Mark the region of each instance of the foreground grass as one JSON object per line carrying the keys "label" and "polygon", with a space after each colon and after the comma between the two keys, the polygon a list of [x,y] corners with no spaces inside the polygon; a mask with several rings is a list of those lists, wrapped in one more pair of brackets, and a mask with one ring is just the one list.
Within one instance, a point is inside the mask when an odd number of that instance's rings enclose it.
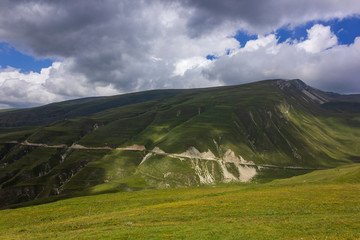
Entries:
{"label": "foreground grass", "polygon": [[[360,239],[360,233],[360,184],[300,184],[302,185],[230,186],[190,188],[171,189],[109,194],[75,198],[37,206],[0,211],[0,239],[42,239],[46,238],[67,239],[206,239]],[[91,206],[91,216],[88,215]]]}

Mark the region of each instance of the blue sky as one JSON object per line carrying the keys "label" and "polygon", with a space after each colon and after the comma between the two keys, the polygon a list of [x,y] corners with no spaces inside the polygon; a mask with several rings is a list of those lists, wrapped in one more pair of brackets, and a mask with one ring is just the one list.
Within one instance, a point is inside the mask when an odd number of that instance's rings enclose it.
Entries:
{"label": "blue sky", "polygon": [[[310,21],[304,24],[294,27],[288,25],[271,32],[273,34],[275,34],[277,39],[278,39],[278,43],[282,43],[288,40],[291,42],[295,40],[298,41],[303,41],[307,36],[307,30],[314,26],[316,24],[320,24],[326,26],[330,26],[331,31],[336,35],[338,39],[338,43],[341,45],[348,45],[353,43],[356,37],[360,36],[360,17],[354,16],[343,19],[334,19],[327,21],[318,20],[314,21]],[[235,38],[239,43],[242,49],[249,40],[255,40],[259,37],[257,35],[248,33],[247,31],[238,30],[235,35],[230,37]],[[209,54],[205,57],[209,60],[215,60],[219,58],[212,54]],[[229,54],[230,50],[226,53]]]}
{"label": "blue sky", "polygon": [[[278,42],[281,43],[289,39],[299,41],[304,40],[307,36],[307,29],[310,29],[313,25],[317,24],[321,24],[325,26],[330,26],[332,32],[334,32],[337,37],[340,44],[344,44],[348,45],[353,43],[356,37],[360,36],[360,17],[353,16],[343,19],[335,19],[327,21],[323,21],[319,20],[313,21],[308,22],[295,27],[292,27],[288,25],[271,32],[275,34],[278,39]],[[257,39],[257,35],[247,33],[243,31],[239,30],[233,38],[237,39],[240,43],[243,48],[247,41]]]}
{"label": "blue sky", "polygon": [[3,69],[9,66],[14,68],[21,69],[21,72],[25,72],[24,73],[32,71],[35,72],[40,72],[42,68],[46,68],[52,65],[53,61],[54,60],[48,59],[38,59],[33,56],[21,53],[21,52],[16,49],[8,43],[4,42],[0,42],[0,65]]}
{"label": "blue sky", "polygon": [[264,0],[251,1],[225,0],[188,1],[176,0],[136,1],[129,0],[115,1],[107,0],[45,1],[27,0],[29,1],[3,1],[0,5],[0,108],[36,106],[56,101],[92,96],[111,95],[152,89],[205,87],[246,83],[265,79],[282,78],[288,79],[299,78],[310,85],[323,90],[344,93],[360,93],[359,77],[360,47],[360,19],[360,1],[356,0],[314,0],[294,1]]}
{"label": "blue sky", "polygon": [[356,37],[360,36],[360,18],[356,17],[349,17],[344,19],[335,19],[328,21],[323,21],[319,20],[315,21],[311,21],[296,27],[292,29],[290,26],[283,27],[275,31],[276,36],[279,38],[280,43],[285,41],[289,38],[293,40],[297,40],[299,41],[306,38],[307,34],[306,30],[311,28],[314,24],[321,24],[325,26],[330,26],[332,32],[334,32],[338,38],[339,44],[352,44]]}

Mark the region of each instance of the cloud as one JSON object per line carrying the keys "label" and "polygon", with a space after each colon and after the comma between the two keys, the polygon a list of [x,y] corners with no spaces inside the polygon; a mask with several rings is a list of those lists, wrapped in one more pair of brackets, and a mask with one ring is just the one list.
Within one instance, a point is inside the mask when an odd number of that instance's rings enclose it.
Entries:
{"label": "cloud", "polygon": [[55,95],[47,91],[42,85],[45,82],[49,75],[49,69],[43,69],[41,73],[37,73],[31,72],[27,74],[21,73],[19,69],[9,67],[5,69],[0,69],[0,102],[2,105],[14,107],[24,107],[42,104],[62,99],[55,96]]}
{"label": "cloud", "polygon": [[89,87],[89,83],[83,75],[74,75],[66,70],[69,63],[65,62],[54,62],[50,67],[42,69],[40,73],[33,72],[25,73],[20,72],[20,69],[16,69],[9,67],[0,70],[0,103],[4,105],[4,107],[25,107],[36,106],[56,101],[60,101],[75,98],[90,96],[113,95],[119,92],[110,86],[105,87],[93,84]]}
{"label": "cloud", "polygon": [[[250,41],[241,49],[232,55],[222,57],[214,62],[202,72],[208,79],[221,80],[226,84],[236,84],[245,83],[262,79],[283,78],[291,79],[298,78],[302,79],[308,84],[323,90],[346,93],[353,93],[360,92],[360,87],[358,77],[360,73],[358,66],[358,62],[360,62],[360,37],[356,38],[354,43],[350,45],[335,45],[336,38],[332,33],[327,31],[327,27],[320,25],[316,25],[308,31],[308,38],[302,42],[296,42],[286,41],[282,43],[278,43],[278,39],[273,34]],[[314,36],[314,33],[321,33],[320,36]],[[319,41],[325,45],[318,45]],[[328,49],[329,45],[333,48]]]}
{"label": "cloud", "polygon": [[215,28],[231,23],[235,24],[240,29],[245,30],[253,34],[265,34],[287,25],[294,26],[314,20],[327,20],[335,18],[342,18],[360,13],[360,2],[356,0],[346,0],[342,1],[334,0],[319,0],[315,1],[311,0],[290,1],[286,0],[266,0],[248,1],[228,0],[224,1],[212,0],[176,0],[182,2],[193,11],[189,18],[188,27],[189,34],[195,37],[208,33]]}
{"label": "cloud", "polygon": [[[184,63],[190,59],[200,59],[209,54],[224,55],[228,49],[238,48],[239,44],[235,39],[228,37],[229,31],[225,29],[217,31],[213,34],[194,39],[186,35],[186,23],[183,18],[189,13],[178,3],[166,3],[154,1],[150,4],[134,1],[81,1],[43,1],[39,2],[25,1],[18,2],[8,1],[5,7],[0,9],[0,39],[9,42],[23,52],[32,54],[38,57],[52,57],[62,64],[55,64],[48,70],[50,73],[48,79],[38,87],[49,92],[47,101],[44,97],[43,103],[56,99],[104,94],[112,94],[158,88],[180,88],[192,86],[199,87],[215,84],[209,80],[207,85],[201,80],[192,82],[173,76],[183,65],[180,76],[185,74]],[[29,101],[35,105],[40,103],[24,96],[23,102]],[[27,78],[16,70],[18,79]],[[57,97],[49,98],[55,94]]]}
{"label": "cloud", "polygon": [[185,72],[192,69],[200,67],[200,68],[205,66],[209,64],[211,61],[206,59],[205,57],[195,57],[187,59],[180,60],[180,61],[176,63],[176,67],[173,73],[174,76],[184,76]]}
{"label": "cloud", "polygon": [[330,48],[334,46],[338,43],[337,38],[335,34],[331,32],[330,27],[331,26],[326,26],[326,27],[320,24],[315,24],[311,29],[307,30],[308,35],[308,39],[298,44],[298,47],[305,49],[307,52],[316,53],[320,52],[328,48]]}
{"label": "cloud", "polygon": [[[8,106],[30,106],[79,97],[98,95],[107,95],[152,89],[202,87],[247,82],[271,77],[290,78],[302,78],[310,84],[329,89],[353,89],[355,74],[359,72],[354,65],[358,58],[356,54],[358,43],[346,47],[338,45],[336,37],[327,26],[316,25],[308,31],[308,38],[301,42],[287,42],[280,44],[271,32],[282,26],[294,26],[305,23],[310,20],[341,18],[360,13],[360,2],[353,0],[337,1],[333,0],[305,1],[270,0],[248,1],[226,0],[222,1],[212,0],[178,1],[161,0],[147,1],[118,0],[36,1],[14,1],[6,0],[0,2],[0,41],[7,42],[24,53],[40,58],[51,58],[55,61],[51,67],[43,69],[40,73],[23,73],[18,69],[8,68],[0,70],[0,104]],[[239,42],[233,37],[239,29],[259,36],[257,40],[248,41],[242,49]],[[347,87],[337,88],[340,84],[334,77],[341,72],[342,84],[347,83]],[[338,72],[326,78],[330,71],[326,63]],[[217,59],[211,60],[205,59],[207,55],[214,55]],[[336,59],[343,61],[335,64]]]}
{"label": "cloud", "polygon": [[[253,52],[259,49],[260,48],[267,47],[268,51],[271,50],[275,50],[277,42],[276,40],[276,36],[273,34],[271,34],[267,36],[257,36],[259,37],[255,40],[251,40],[246,43],[243,49],[241,49],[241,51],[246,52]],[[272,48],[269,47],[271,44]]]}

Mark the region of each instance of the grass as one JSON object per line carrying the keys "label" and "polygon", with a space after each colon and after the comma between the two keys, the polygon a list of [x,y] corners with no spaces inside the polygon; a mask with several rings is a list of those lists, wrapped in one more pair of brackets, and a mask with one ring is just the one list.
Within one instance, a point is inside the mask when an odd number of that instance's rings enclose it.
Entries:
{"label": "grass", "polygon": [[342,184],[260,185],[236,185],[213,187],[183,188],[107,194],[69,199],[43,205],[0,211],[0,235],[4,239],[118,239],[271,239],[360,239],[359,227],[360,229],[360,202],[358,198],[360,191],[360,184],[347,184]]}
{"label": "grass", "polygon": [[36,128],[34,127],[20,127],[6,128],[2,128],[1,126],[0,131],[0,143],[3,143],[13,141],[22,141],[26,139],[28,137],[35,132]]}
{"label": "grass", "polygon": [[353,164],[333,169],[315,171],[311,173],[287,179],[274,181],[268,184],[234,184],[185,188],[157,189],[145,191],[113,193],[74,198],[41,205],[0,211],[0,236],[4,239],[145,239],[304,239],[360,239],[360,201],[358,197],[360,193],[360,164]]}
{"label": "grass", "polygon": [[360,183],[360,164],[351,164],[331,169],[311,172],[311,173],[299,176],[288,178],[289,179],[274,180],[272,184],[293,184],[314,183],[327,183],[325,184],[332,183],[330,184],[338,183],[342,184],[343,183]]}

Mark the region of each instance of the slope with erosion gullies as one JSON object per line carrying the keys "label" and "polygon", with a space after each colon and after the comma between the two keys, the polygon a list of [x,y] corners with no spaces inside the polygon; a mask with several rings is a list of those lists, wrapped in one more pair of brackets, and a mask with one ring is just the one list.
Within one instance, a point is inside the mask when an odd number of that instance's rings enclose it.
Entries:
{"label": "slope with erosion gullies", "polygon": [[[242,85],[182,91],[174,90],[165,97],[162,91],[157,92],[158,96],[146,101],[136,101],[132,104],[115,104],[113,108],[107,107],[90,115],[58,121],[45,126],[6,128],[1,129],[0,137],[2,141],[0,169],[0,195],[9,197],[0,199],[0,204],[5,205],[54,195],[61,196],[141,189],[156,187],[172,187],[225,182],[246,182],[251,180],[261,182],[305,173],[314,169],[330,168],[360,160],[360,115],[353,111],[339,113],[335,108],[324,107],[324,104],[338,101],[351,102],[345,96],[326,93],[308,86],[299,80],[271,80]],[[138,93],[141,99],[147,98]]]}

